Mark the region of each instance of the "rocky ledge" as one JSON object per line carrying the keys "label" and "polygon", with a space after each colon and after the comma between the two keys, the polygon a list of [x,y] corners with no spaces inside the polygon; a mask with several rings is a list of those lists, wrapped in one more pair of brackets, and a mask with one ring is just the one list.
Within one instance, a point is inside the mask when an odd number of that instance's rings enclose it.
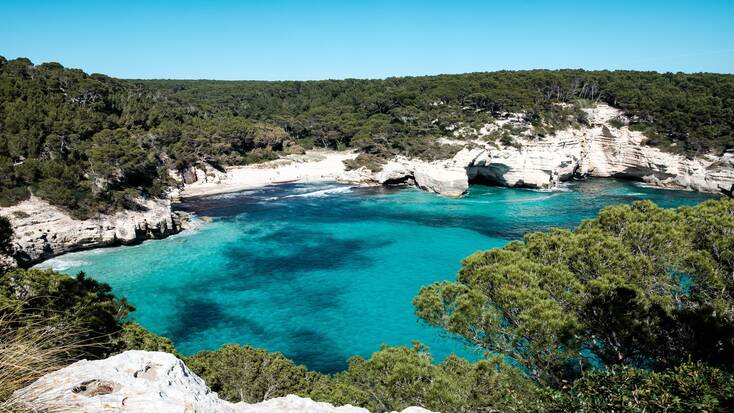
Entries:
{"label": "rocky ledge", "polygon": [[14,255],[19,264],[26,266],[68,252],[96,247],[138,243],[142,240],[165,237],[178,232],[186,226],[187,216],[172,211],[170,200],[159,199],[139,201],[140,209],[135,211],[122,211],[112,215],[101,215],[96,218],[85,220],[74,219],[69,214],[41,199],[33,197],[14,206],[0,209],[0,215],[5,216],[11,221],[15,235],[13,243]]}
{"label": "rocky ledge", "polygon": [[[730,152],[720,156],[687,157],[679,154],[664,152],[657,148],[645,145],[646,138],[641,132],[629,130],[628,121],[619,110],[606,105],[600,105],[586,110],[589,124],[576,129],[571,128],[543,136],[536,134],[522,114],[508,114],[505,118],[476,130],[458,129],[452,139],[443,138],[443,143],[462,147],[452,159],[430,162],[398,157],[387,163],[381,171],[373,175],[372,180],[382,184],[411,182],[423,189],[454,197],[459,196],[467,190],[470,181],[510,187],[551,188],[564,181],[579,177],[616,177],[641,181],[657,187],[730,194],[734,186],[734,153]],[[505,131],[512,132],[510,141],[486,139],[490,134]]]}
{"label": "rocky ledge", "polygon": [[[259,413],[369,413],[365,409],[348,405],[339,407],[292,395],[267,400],[257,404],[232,403],[219,399],[218,395],[207,387],[203,380],[187,368],[183,362],[171,354],[160,352],[129,351],[103,360],[93,361],[80,361],[60,370],[46,375],[27,387],[16,392],[13,397],[16,404],[31,411],[78,412],[142,412]],[[432,413],[419,407],[409,407],[401,413]]]}

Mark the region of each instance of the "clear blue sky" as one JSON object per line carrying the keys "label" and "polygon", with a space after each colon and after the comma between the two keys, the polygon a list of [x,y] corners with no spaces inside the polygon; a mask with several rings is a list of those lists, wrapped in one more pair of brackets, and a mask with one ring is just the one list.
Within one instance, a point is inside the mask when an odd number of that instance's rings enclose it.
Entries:
{"label": "clear blue sky", "polygon": [[126,78],[294,79],[357,78],[539,68],[625,69],[698,72],[734,72],[734,0],[662,1],[653,0],[579,1],[467,1],[217,1],[68,1],[0,0],[0,54],[8,58],[27,57],[35,62],[56,61],[64,65]]}

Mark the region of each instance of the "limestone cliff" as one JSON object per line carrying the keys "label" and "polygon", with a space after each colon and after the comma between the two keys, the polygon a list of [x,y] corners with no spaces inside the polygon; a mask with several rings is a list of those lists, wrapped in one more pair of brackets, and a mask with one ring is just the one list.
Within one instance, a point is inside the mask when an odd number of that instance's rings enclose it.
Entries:
{"label": "limestone cliff", "polygon": [[[140,351],[129,351],[103,360],[93,361],[80,361],[58,371],[46,375],[13,395],[17,403],[31,410],[62,412],[104,412],[139,413],[150,412],[225,413],[288,413],[292,412],[321,413],[369,413],[364,409],[349,405],[337,407],[324,403],[292,395],[268,400],[256,404],[232,403],[222,400],[206,386],[203,380],[196,375],[180,360],[169,353]],[[410,406],[401,413],[432,413],[422,408]]]}
{"label": "limestone cliff", "polygon": [[[730,152],[720,157],[711,155],[694,158],[665,152],[645,144],[646,137],[624,125],[625,118],[620,111],[603,104],[586,110],[590,125],[558,131],[551,135],[543,136],[533,133],[532,126],[518,113],[512,119],[486,125],[476,132],[477,139],[443,139],[444,144],[464,146],[452,159],[432,162],[426,162],[398,157],[390,162],[372,179],[381,183],[413,181],[421,188],[449,196],[459,196],[468,189],[469,182],[476,181],[511,187],[548,188],[575,177],[617,177],[637,180],[659,187],[710,192],[725,192],[734,189],[734,154]],[[485,138],[508,124],[512,125],[512,141],[506,144]],[[454,138],[465,138],[466,130],[457,130]]]}
{"label": "limestone cliff", "polygon": [[85,220],[76,220],[67,213],[36,197],[31,198],[14,206],[0,209],[0,215],[7,217],[12,223],[15,237],[13,244],[16,259],[23,265],[29,265],[57,255],[72,251],[96,247],[135,243],[146,239],[162,238],[177,232],[186,224],[186,217],[172,211],[170,201],[161,199],[139,201],[140,211],[123,211],[110,215],[101,215],[96,218]]}

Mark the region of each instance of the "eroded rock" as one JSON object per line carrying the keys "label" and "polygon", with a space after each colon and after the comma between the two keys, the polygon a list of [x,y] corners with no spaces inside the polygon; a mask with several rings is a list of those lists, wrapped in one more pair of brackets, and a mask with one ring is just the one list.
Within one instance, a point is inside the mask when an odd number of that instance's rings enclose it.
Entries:
{"label": "eroded rock", "polygon": [[136,243],[146,239],[162,238],[178,232],[186,225],[187,216],[171,211],[171,201],[162,199],[140,200],[141,211],[122,211],[112,215],[104,215],[86,220],[76,220],[60,209],[37,197],[32,197],[14,206],[0,209],[0,215],[6,216],[11,222],[14,232],[13,248],[15,258],[24,265],[29,265],[57,255],[72,251],[96,247]]}
{"label": "eroded rock", "polygon": [[[366,409],[349,405],[336,407],[332,405],[293,395],[271,399],[257,404],[232,403],[219,399],[218,395],[207,387],[203,380],[187,368],[183,362],[169,353],[141,351],[129,351],[103,360],[91,361],[80,361],[60,370],[46,375],[13,395],[19,404],[31,410],[62,412],[114,412],[137,413],[160,412],[243,413],[369,413]],[[402,413],[432,413],[425,409],[417,407],[406,408]]]}

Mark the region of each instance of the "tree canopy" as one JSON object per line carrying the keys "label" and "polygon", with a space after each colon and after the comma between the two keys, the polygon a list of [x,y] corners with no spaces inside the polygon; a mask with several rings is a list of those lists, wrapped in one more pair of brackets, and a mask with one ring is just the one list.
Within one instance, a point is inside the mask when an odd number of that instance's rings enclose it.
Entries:
{"label": "tree canopy", "polygon": [[734,259],[734,200],[707,201],[696,207],[662,209],[647,201],[604,208],[596,219],[585,222],[574,231],[560,230],[526,235],[523,241],[513,241],[504,248],[476,253],[465,260],[455,282],[442,282],[423,288],[414,301],[417,313],[426,322],[463,337],[466,341],[492,354],[502,354],[522,366],[534,380],[545,385],[557,386],[590,368],[619,365],[658,369],[675,366],[690,360],[702,361],[730,370],[734,365]]}
{"label": "tree canopy", "polygon": [[[631,118],[631,127],[646,132],[649,144],[692,155],[711,152],[719,153],[734,146],[734,75],[606,71],[560,70],[509,71],[369,80],[281,81],[276,82],[248,81],[121,80],[49,63],[37,65],[24,58],[10,60],[0,57],[0,206],[14,204],[34,194],[68,210],[79,219],[118,208],[131,208],[138,197],[159,197],[171,184],[168,169],[183,170],[202,161],[218,167],[270,160],[295,147],[355,148],[364,154],[350,165],[378,169],[382,160],[398,154],[430,159],[451,157],[457,148],[437,143],[440,136],[449,136],[457,125],[477,128],[510,112],[524,112],[539,136],[588,122],[581,108],[600,101],[622,109]],[[491,138],[511,142],[511,130]]]}

